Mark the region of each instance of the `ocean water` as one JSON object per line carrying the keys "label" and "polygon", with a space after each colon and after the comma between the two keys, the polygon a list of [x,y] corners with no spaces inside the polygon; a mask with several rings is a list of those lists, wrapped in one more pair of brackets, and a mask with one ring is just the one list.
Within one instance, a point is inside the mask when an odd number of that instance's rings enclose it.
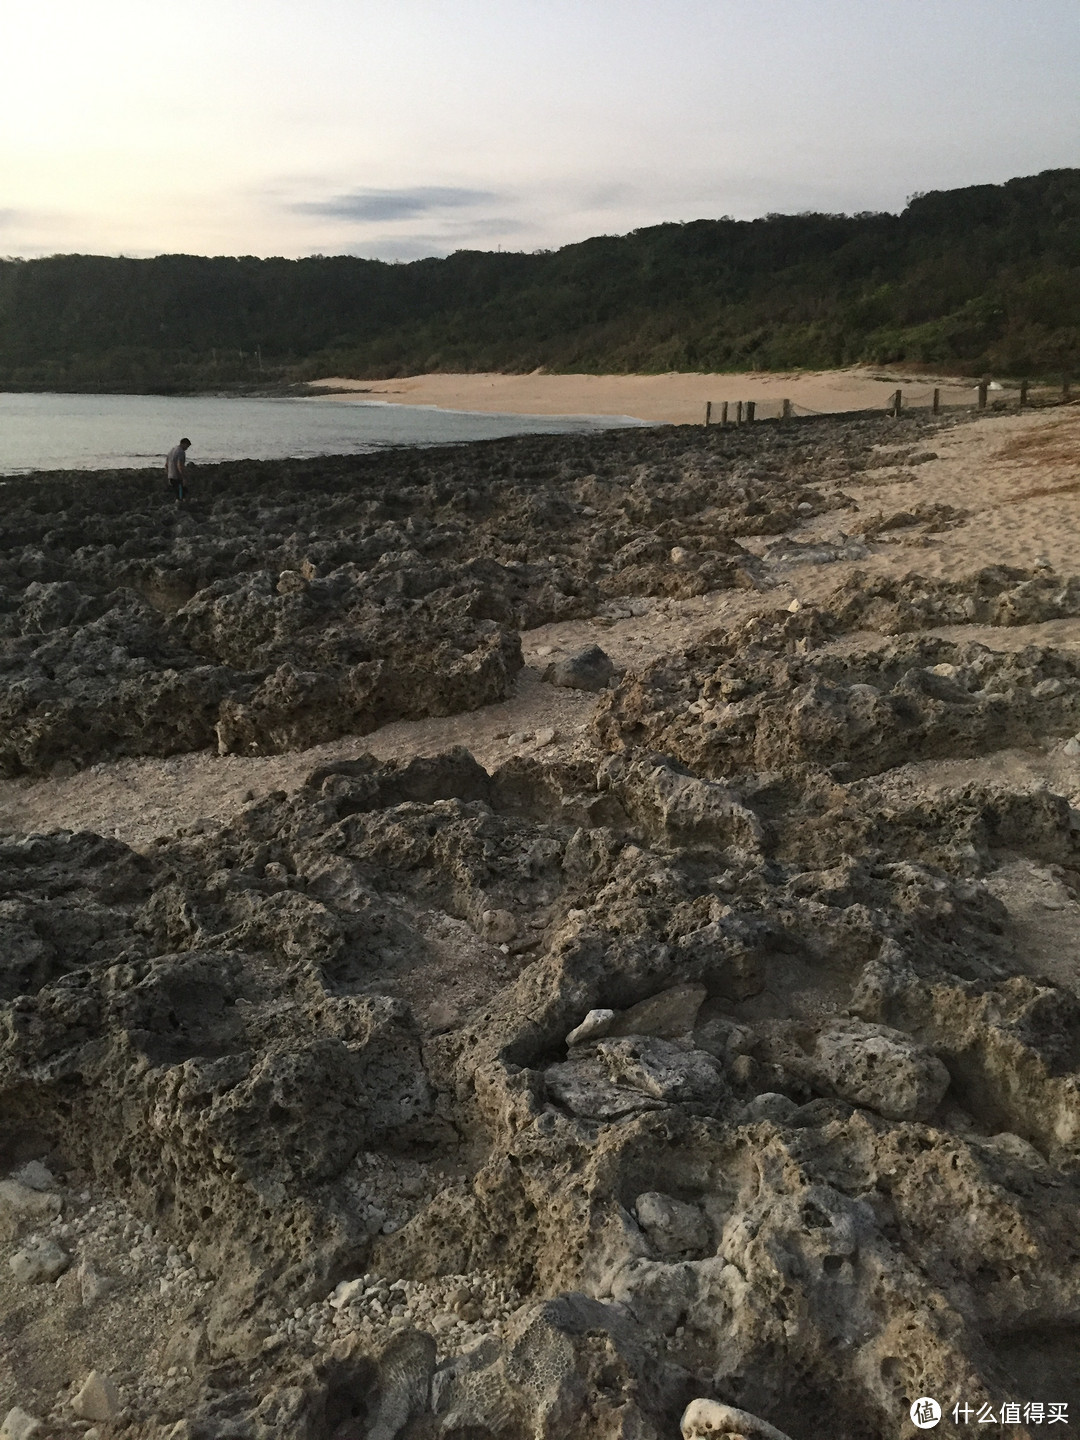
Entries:
{"label": "ocean water", "polygon": [[188,461],[198,464],[237,459],[281,459],[367,452],[387,446],[440,444],[523,434],[567,433],[643,424],[629,417],[487,414],[365,401],[335,401],[304,398],[250,398],[0,393],[0,476],[40,470],[139,468],[162,463],[167,450],[184,435],[192,440]]}

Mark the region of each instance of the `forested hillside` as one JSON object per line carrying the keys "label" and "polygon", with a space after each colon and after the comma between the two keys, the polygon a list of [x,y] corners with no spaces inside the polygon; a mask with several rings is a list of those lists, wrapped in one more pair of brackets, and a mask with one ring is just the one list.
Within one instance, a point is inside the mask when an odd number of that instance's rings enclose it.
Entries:
{"label": "forested hillside", "polygon": [[334,374],[372,377],[437,370],[640,372],[834,366],[864,361],[1036,377],[1080,372],[1080,170],[1069,168],[1006,183],[916,196],[901,214],[771,216],[750,222],[711,220],[662,225],[533,254],[468,252],[401,265],[336,256],[300,260],[166,256],[144,260],[77,255],[0,262],[0,388],[150,391],[213,389]]}

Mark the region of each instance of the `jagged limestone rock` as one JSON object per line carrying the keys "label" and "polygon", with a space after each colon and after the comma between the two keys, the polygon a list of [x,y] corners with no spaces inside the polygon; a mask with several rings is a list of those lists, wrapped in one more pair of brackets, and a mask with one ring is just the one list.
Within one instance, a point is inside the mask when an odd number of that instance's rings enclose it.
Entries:
{"label": "jagged limestone rock", "polygon": [[813,1057],[819,1074],[836,1094],[856,1104],[865,1105],[892,1120],[928,1119],[939,1106],[951,1081],[948,1070],[937,1057],[901,1032],[855,1020],[836,1020],[825,1026],[818,1035]]}
{"label": "jagged limestone rock", "polygon": [[707,1399],[695,1399],[684,1411],[680,1424],[683,1440],[722,1440],[728,1436],[733,1440],[785,1440],[791,1440],[787,1435],[759,1418],[739,1409]]}
{"label": "jagged limestone rock", "polygon": [[109,1422],[116,1418],[121,1408],[121,1401],[115,1384],[110,1376],[95,1369],[88,1374],[83,1384],[72,1400],[72,1409],[77,1416],[90,1421]]}

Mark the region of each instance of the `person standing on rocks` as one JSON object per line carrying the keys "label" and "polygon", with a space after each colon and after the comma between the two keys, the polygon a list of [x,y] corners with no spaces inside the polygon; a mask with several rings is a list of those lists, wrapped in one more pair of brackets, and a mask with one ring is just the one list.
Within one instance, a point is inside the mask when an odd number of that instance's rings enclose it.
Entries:
{"label": "person standing on rocks", "polygon": [[181,502],[184,498],[186,469],[186,453],[191,444],[191,440],[185,437],[168,452],[166,463],[167,478],[170,486],[174,488],[177,500]]}

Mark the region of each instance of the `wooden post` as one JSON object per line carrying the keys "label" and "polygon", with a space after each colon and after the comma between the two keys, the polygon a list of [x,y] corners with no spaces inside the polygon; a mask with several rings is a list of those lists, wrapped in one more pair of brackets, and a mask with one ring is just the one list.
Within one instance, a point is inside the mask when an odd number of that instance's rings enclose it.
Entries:
{"label": "wooden post", "polygon": [[724,401],[721,406],[721,419],[720,421],[721,427],[726,427],[728,423],[728,402]]}
{"label": "wooden post", "polygon": [[894,393],[892,397],[889,413],[895,417],[899,417],[902,409],[902,391],[898,388]]}
{"label": "wooden post", "polygon": [[1019,396],[1019,403],[1021,409],[1027,405],[1028,399],[1029,381],[1025,379],[1021,382]]}
{"label": "wooden post", "polygon": [[743,421],[743,401],[737,402],[736,415],[736,425],[742,425]]}
{"label": "wooden post", "polygon": [[981,380],[978,385],[978,393],[977,407],[980,411],[985,410],[987,403],[988,382],[985,380]]}
{"label": "wooden post", "polygon": [[712,402],[708,401],[706,405],[705,422],[705,426],[707,427],[711,424]]}
{"label": "wooden post", "polygon": [[792,414],[792,403],[790,399],[785,398],[782,402],[782,419],[786,421],[790,419]]}
{"label": "wooden post", "polygon": [[933,389],[932,408],[932,413],[937,416],[940,412],[940,389],[936,387]]}
{"label": "wooden post", "polygon": [[753,423],[755,419],[756,407],[756,402],[752,401],[746,401],[746,417],[747,423]]}

